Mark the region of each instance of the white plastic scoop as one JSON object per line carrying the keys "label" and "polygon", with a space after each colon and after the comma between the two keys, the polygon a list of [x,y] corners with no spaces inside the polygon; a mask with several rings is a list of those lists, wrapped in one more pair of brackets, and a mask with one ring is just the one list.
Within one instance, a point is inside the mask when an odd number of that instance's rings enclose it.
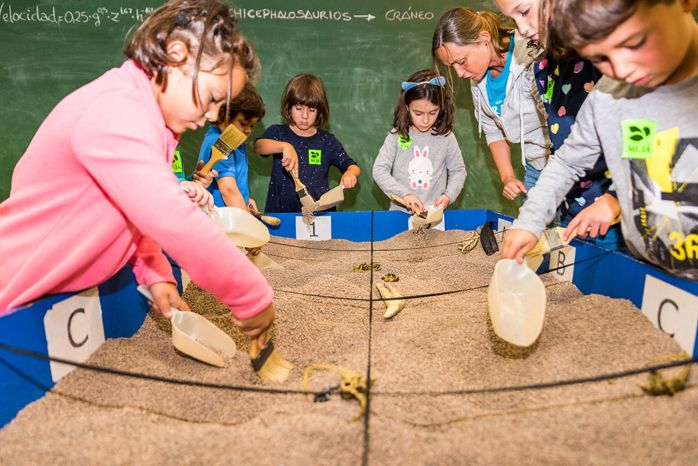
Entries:
{"label": "white plastic scoop", "polygon": [[418,215],[412,215],[412,222],[413,228],[430,228],[438,224],[443,220],[443,216],[444,206],[442,205],[435,208],[429,208],[427,213],[426,218]]}
{"label": "white plastic scoop", "polygon": [[[202,316],[194,312],[186,312],[171,307],[172,340],[173,346],[179,351],[195,359],[217,367],[225,367],[223,356],[230,357],[234,356],[236,352],[235,342],[226,333]],[[154,301],[148,289],[139,284],[138,291],[151,301]]]}
{"label": "white plastic scoop", "polygon": [[270,234],[268,228],[260,221],[244,209],[233,207],[216,207],[208,214],[220,228],[221,227],[237,246],[251,248],[259,247],[267,243],[270,239]]}
{"label": "white plastic scoop", "polygon": [[322,195],[320,197],[317,202],[315,210],[318,211],[323,211],[334,207],[338,205],[343,202],[344,198],[344,186],[340,183],[339,185],[331,189]]}
{"label": "white plastic scoop", "polygon": [[535,343],[541,333],[545,316],[546,300],[545,288],[539,276],[524,265],[510,259],[501,259],[495,266],[488,290],[489,313],[493,329],[496,335],[507,342],[520,347],[528,347]]}

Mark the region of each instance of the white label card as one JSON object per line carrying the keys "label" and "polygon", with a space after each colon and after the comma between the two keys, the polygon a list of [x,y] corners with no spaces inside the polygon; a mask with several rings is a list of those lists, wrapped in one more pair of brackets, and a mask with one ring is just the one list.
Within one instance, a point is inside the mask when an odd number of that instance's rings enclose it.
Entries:
{"label": "white label card", "polygon": [[550,274],[559,281],[572,282],[574,273],[574,265],[576,253],[576,247],[568,246],[561,249],[550,252],[550,263],[549,270],[555,270]]}
{"label": "white label card", "polygon": [[698,297],[688,292],[652,276],[646,274],[641,310],[655,326],[675,339],[683,349],[692,355],[695,347],[696,331],[698,327]]}
{"label": "white label card", "polygon": [[[49,356],[61,358],[79,362],[83,362],[105,341],[101,306],[99,298],[98,288],[94,287],[55,304],[44,316],[44,326]],[[56,382],[73,370],[76,367],[57,362],[51,361],[50,366],[53,381]]]}
{"label": "white label card", "polygon": [[331,216],[321,216],[315,217],[313,221],[309,224],[304,223],[302,216],[295,217],[296,229],[296,239],[303,240],[314,240],[319,241],[332,239],[332,233]]}

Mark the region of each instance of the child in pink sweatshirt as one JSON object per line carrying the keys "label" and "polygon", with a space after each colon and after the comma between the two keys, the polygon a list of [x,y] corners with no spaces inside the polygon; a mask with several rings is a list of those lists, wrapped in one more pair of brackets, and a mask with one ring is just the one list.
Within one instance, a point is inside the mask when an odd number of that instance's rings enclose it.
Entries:
{"label": "child in pink sweatshirt", "polygon": [[[189,309],[177,292],[170,264],[163,253],[163,249],[201,286],[230,307],[237,325],[264,345],[267,329],[274,318],[272,291],[259,271],[187,196],[171,169],[176,144],[184,130],[202,128],[206,121],[217,118],[219,107],[242,89],[248,75],[257,71],[257,58],[237,30],[232,9],[216,0],[173,0],[153,11],[132,37],[125,51],[128,58],[120,68],[113,69],[64,98],[48,115],[15,168],[9,198],[0,205],[0,316],[47,294],[78,291],[102,283],[130,262],[138,282],[150,288],[156,307],[168,318],[170,306]],[[155,39],[167,35],[163,45]]]}

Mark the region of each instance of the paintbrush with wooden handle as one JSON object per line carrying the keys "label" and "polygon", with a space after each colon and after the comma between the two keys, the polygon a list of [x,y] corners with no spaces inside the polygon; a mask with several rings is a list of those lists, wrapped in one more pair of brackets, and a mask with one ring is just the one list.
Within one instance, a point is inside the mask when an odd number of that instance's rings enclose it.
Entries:
{"label": "paintbrush with wooden handle", "polygon": [[225,160],[246,140],[247,136],[243,133],[234,125],[230,124],[222,133],[218,139],[213,145],[210,159],[199,172],[199,175],[204,176],[210,172],[215,163],[221,160]]}

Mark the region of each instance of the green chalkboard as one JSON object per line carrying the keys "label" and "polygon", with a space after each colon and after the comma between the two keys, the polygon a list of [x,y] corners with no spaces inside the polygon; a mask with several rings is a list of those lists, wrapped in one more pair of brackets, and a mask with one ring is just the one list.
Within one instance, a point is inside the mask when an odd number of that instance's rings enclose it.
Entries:
{"label": "green chalkboard", "polygon": [[[371,180],[372,163],[388,131],[401,83],[414,71],[431,66],[431,39],[437,18],[446,9],[463,4],[479,9],[491,3],[471,0],[464,2],[439,0],[408,3],[396,0],[354,0],[347,2],[320,0],[239,0],[234,3],[241,30],[252,42],[262,62],[263,70],[258,88],[267,105],[267,115],[252,136],[251,141],[268,126],[280,122],[279,101],[286,82],[296,73],[307,72],[320,76],[325,83],[331,109],[329,131],[335,134],[363,170],[358,189],[348,191],[342,210],[387,209],[388,200]],[[68,93],[123,61],[122,48],[127,35],[158,2],[125,0],[119,1],[72,0],[54,1],[0,0],[0,41],[3,45],[3,66],[0,72],[0,94],[3,142],[0,146],[0,201],[8,197],[12,170],[40,124],[56,103]],[[457,105],[456,132],[469,174],[464,191],[453,207],[464,208],[484,208],[513,213],[517,206],[502,199],[500,183],[483,138],[477,136],[468,82],[462,81],[456,85]],[[263,206],[272,159],[258,156],[249,147],[251,193]],[[192,171],[204,130],[184,135],[180,144],[186,172]],[[333,173],[331,185],[338,183],[339,173]]]}

